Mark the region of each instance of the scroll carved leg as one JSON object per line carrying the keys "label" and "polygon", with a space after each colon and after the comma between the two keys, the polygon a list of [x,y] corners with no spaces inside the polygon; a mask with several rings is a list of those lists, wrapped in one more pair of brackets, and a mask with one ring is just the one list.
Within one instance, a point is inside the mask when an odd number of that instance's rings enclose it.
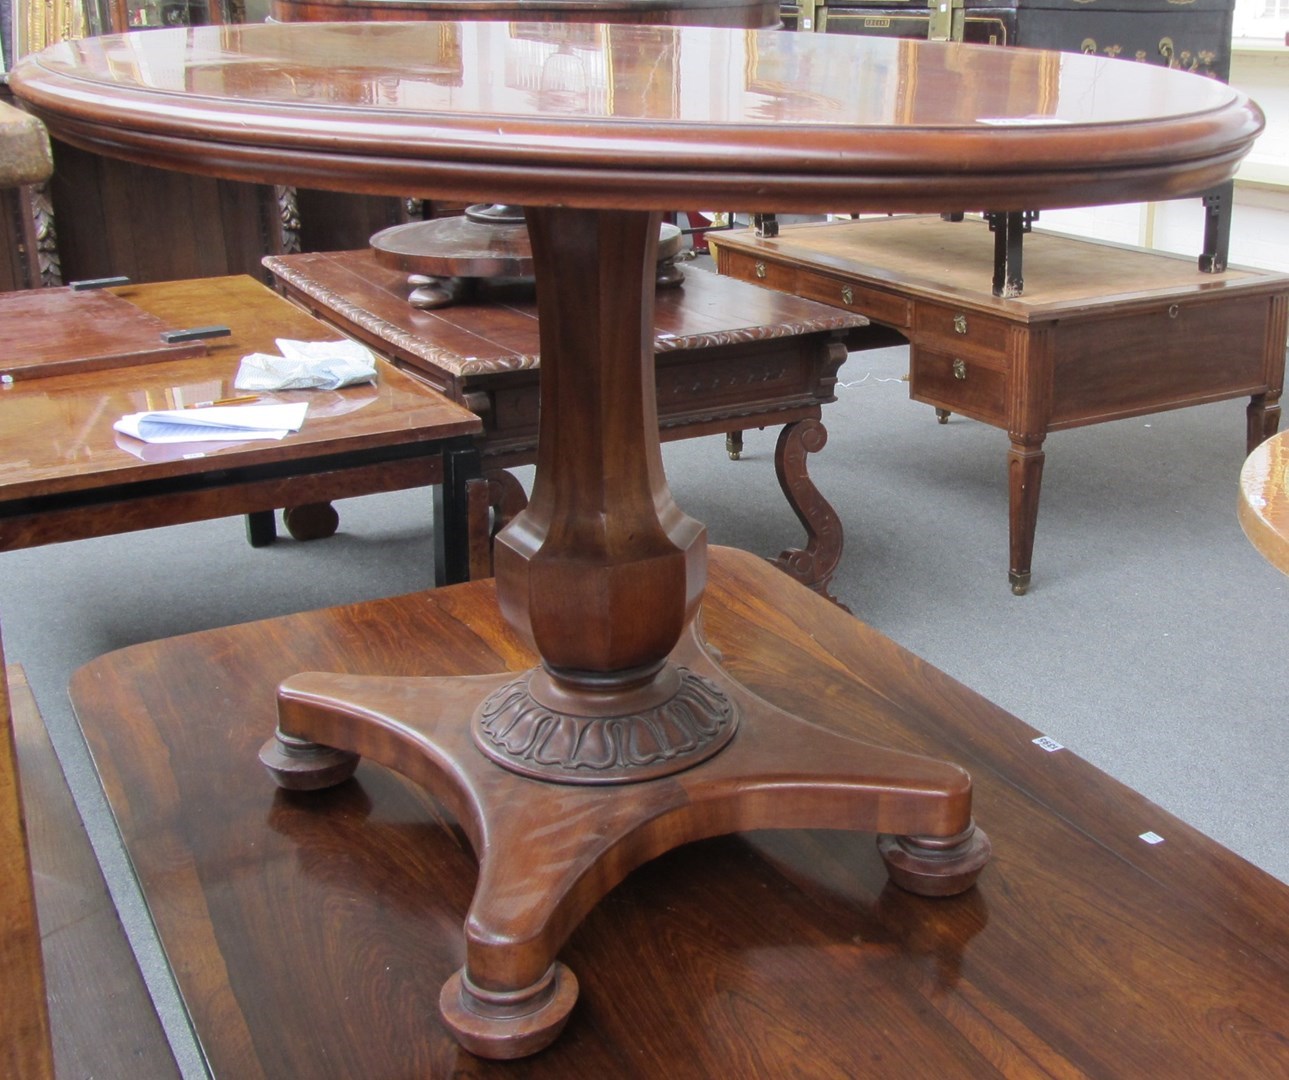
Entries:
{"label": "scroll carved leg", "polygon": [[1010,558],[1009,579],[1014,595],[1023,595],[1028,589],[1031,578],[1032,555],[1045,453],[1042,449],[1043,435],[1019,435],[1012,432],[1012,442],[1008,457]]}
{"label": "scroll carved leg", "polygon": [[807,456],[823,449],[827,440],[827,430],[819,420],[807,419],[786,425],[780,434],[775,453],[776,473],[787,500],[807,534],[805,547],[783,551],[774,562],[792,577],[834,602],[839,603],[827,589],[841,557],[844,537],[842,523],[837,513],[821,494],[808,476]]}

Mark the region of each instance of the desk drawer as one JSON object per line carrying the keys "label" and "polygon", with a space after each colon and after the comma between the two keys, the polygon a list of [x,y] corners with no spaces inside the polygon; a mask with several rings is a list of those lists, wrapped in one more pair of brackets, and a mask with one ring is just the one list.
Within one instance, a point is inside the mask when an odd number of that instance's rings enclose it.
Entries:
{"label": "desk drawer", "polygon": [[937,350],[988,356],[995,368],[1006,364],[1009,325],[1006,321],[959,307],[923,303],[918,305],[914,316],[916,340]]}
{"label": "desk drawer", "polygon": [[719,272],[737,279],[755,283],[786,293],[864,315],[874,321],[903,330],[911,325],[910,303],[896,295],[858,283],[845,277],[802,268],[754,254],[734,250],[717,242]]}
{"label": "desk drawer", "polygon": [[1006,426],[1006,373],[996,367],[982,364],[968,357],[935,351],[919,346],[913,346],[910,351],[910,397],[915,400],[962,414],[995,426]]}
{"label": "desk drawer", "polygon": [[861,314],[876,322],[902,329],[908,328],[911,322],[910,304],[905,300],[885,291],[869,287],[842,276],[837,276],[801,269],[797,283],[797,295]]}

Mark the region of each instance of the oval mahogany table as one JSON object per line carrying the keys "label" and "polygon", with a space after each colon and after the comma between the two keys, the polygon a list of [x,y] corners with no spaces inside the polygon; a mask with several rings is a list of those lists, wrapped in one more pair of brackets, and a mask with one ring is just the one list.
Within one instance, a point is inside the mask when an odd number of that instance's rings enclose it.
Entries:
{"label": "oval mahogany table", "polygon": [[[634,867],[683,842],[742,829],[815,826],[875,831],[894,882],[930,896],[969,889],[988,856],[988,842],[971,821],[971,779],[956,766],[844,739],[767,703],[726,673],[705,645],[697,617],[705,583],[706,532],[671,500],[659,451],[650,341],[654,257],[662,211],[684,205],[739,205],[767,212],[1019,210],[1191,195],[1228,180],[1263,124],[1259,109],[1228,86],[1175,71],[1078,55],[844,36],[604,25],[573,47],[558,26],[427,22],[268,25],[151,32],[65,43],[23,62],[11,86],[60,140],[153,165],[240,179],[374,193],[492,200],[525,206],[536,271],[543,375],[537,470],[530,505],[498,538],[495,564],[500,611],[543,660],[527,674],[430,679],[300,674],[279,687],[279,729],[262,754],[280,784],[308,788],[340,783],[364,754],[432,787],[463,824],[481,864],[466,928],[466,962],[439,997],[445,1021],[466,1048],[494,1058],[531,1054],[557,1037],[577,996],[576,978],[555,957],[583,915]],[[542,88],[539,62],[563,46],[580,73],[577,92]]]}
{"label": "oval mahogany table", "polygon": [[1241,470],[1238,509],[1239,520],[1246,535],[1255,548],[1274,566],[1289,575],[1289,432],[1282,432],[1264,441],[1249,454]]}

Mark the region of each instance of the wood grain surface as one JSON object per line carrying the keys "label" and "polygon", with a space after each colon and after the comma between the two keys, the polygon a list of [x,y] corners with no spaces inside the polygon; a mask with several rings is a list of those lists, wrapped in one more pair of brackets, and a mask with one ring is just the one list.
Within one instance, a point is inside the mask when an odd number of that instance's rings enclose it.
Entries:
{"label": "wood grain surface", "polygon": [[[94,1077],[98,1080],[177,1080],[179,1072],[78,812],[22,669],[14,664],[8,672],[41,938],[55,1071],[60,1078]],[[31,1074],[19,1070],[8,1075],[25,1078]]]}
{"label": "wood grain surface", "polygon": [[[505,22],[264,24],[101,37],[54,47],[20,63],[9,79],[14,92],[65,142],[142,163],[254,182],[291,183],[364,193],[587,208],[672,210],[697,204],[767,211],[1028,210],[1195,195],[1228,180],[1264,124],[1260,110],[1225,84],[1178,71],[1076,54],[833,35],[665,26],[604,26],[571,43],[567,26],[529,23],[517,37]],[[544,56],[563,43],[575,60],[578,95],[542,91]],[[708,88],[682,78],[695,68],[722,74]],[[161,87],[147,74],[159,64],[173,73]],[[145,39],[148,61],[137,60]]]}
{"label": "wood grain surface", "polygon": [[970,893],[934,901],[892,887],[869,835],[827,830],[750,832],[684,846],[635,871],[589,914],[561,954],[583,988],[562,1040],[523,1063],[484,1063],[458,1048],[437,1015],[439,986],[462,962],[462,921],[474,890],[475,861],[462,832],[440,803],[395,774],[364,762],[353,781],[314,795],[277,791],[256,760],[256,748],[275,723],[274,686],[298,670],[415,675],[521,670],[534,659],[499,617],[489,581],[140,645],[95,661],[75,675],[72,696],[200,1038],[217,1077],[522,1077],[907,1076],[1271,1077],[1289,1067],[1289,889],[1069,753],[1035,746],[1037,732],[751,556],[717,548],[701,618],[724,666],[754,692],[831,730],[964,764],[975,780],[975,814],[994,839],[994,858]]}

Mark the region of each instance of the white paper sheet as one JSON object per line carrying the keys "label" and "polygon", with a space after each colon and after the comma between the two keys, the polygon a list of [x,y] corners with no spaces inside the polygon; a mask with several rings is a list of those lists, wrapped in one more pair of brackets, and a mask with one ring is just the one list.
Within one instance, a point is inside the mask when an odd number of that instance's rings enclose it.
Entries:
{"label": "white paper sheet", "polygon": [[113,425],[115,430],[151,444],[217,441],[221,442],[269,439],[279,440],[302,426],[308,407],[307,401],[298,403],[232,406],[217,406],[205,408],[155,411],[125,415]]}

